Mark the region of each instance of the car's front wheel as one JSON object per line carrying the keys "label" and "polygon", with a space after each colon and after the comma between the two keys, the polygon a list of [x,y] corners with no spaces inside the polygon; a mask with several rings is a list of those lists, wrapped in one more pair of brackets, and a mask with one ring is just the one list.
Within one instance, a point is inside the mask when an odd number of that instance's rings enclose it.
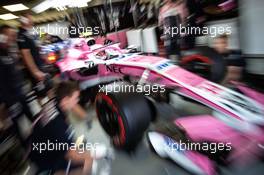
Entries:
{"label": "car's front wheel", "polygon": [[98,118],[102,126],[107,133],[111,138],[113,140],[113,144],[117,147],[127,149],[133,149],[138,143],[141,139],[145,130],[147,129],[151,120],[153,114],[151,109],[149,106],[149,102],[142,94],[134,93],[98,93],[96,99],[96,109]]}

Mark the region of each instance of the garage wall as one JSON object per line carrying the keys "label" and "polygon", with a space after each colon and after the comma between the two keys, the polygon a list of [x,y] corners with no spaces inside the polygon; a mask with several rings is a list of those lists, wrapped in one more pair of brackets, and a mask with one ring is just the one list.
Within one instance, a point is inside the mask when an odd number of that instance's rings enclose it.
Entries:
{"label": "garage wall", "polygon": [[240,0],[240,16],[239,18],[241,26],[241,40],[242,45],[241,45],[244,52],[244,53],[249,54],[263,54],[264,56],[264,46],[263,48],[264,36],[263,34],[264,30],[264,1],[262,0]]}
{"label": "garage wall", "polygon": [[255,74],[259,74],[264,75],[264,20],[264,1],[262,0],[239,0],[240,12],[239,21],[241,28],[241,47],[243,51],[247,56],[248,68],[247,66],[248,71]]}

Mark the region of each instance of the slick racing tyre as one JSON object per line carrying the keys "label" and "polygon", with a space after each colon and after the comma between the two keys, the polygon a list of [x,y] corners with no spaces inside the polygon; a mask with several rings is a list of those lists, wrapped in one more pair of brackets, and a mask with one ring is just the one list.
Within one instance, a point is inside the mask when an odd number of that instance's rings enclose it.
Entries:
{"label": "slick racing tyre", "polygon": [[129,150],[133,149],[137,145],[141,139],[145,130],[147,129],[151,121],[152,113],[151,109],[149,106],[149,102],[142,94],[134,93],[108,93],[107,95],[104,93],[98,93],[96,100],[96,110],[99,121],[101,125],[109,136],[110,136],[112,140],[114,145],[118,148]]}
{"label": "slick racing tyre", "polygon": [[206,47],[197,47],[195,49],[183,52],[182,55],[183,56],[180,62],[180,65],[187,70],[188,70],[197,74],[207,79],[218,83],[220,82],[224,79],[226,71],[226,66],[224,58],[214,50],[212,48]]}

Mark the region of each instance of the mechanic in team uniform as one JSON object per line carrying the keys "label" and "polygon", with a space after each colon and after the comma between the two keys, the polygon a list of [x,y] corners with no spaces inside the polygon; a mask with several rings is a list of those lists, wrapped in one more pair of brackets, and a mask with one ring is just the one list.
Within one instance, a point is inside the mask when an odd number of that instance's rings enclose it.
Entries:
{"label": "mechanic in team uniform", "polygon": [[245,61],[241,55],[241,52],[236,50],[232,50],[228,49],[228,37],[226,34],[222,34],[224,35],[221,35],[216,38],[213,43],[213,47],[217,52],[223,56],[226,62],[227,68],[227,73],[225,78],[223,82],[223,84],[226,84],[231,81],[238,81],[242,79],[245,66],[246,66],[246,62]]}
{"label": "mechanic in team uniform", "polygon": [[163,35],[161,37],[162,40],[164,40],[164,45],[166,52],[166,54],[168,58],[174,60],[172,61],[177,61],[178,58],[179,60],[180,54],[180,35],[179,33],[175,33],[173,36],[171,30],[172,27],[179,28],[179,26],[181,22],[180,16],[177,8],[178,4],[178,3],[171,0],[167,0],[163,2],[165,3],[160,10],[159,15],[159,26],[162,30],[163,31]]}
{"label": "mechanic in team uniform", "polygon": [[40,82],[45,80],[46,76],[45,70],[44,69],[45,63],[43,59],[41,57],[39,52],[40,50],[39,43],[35,36],[34,36],[32,32],[31,34],[33,27],[32,15],[29,13],[23,14],[20,18],[21,27],[19,28],[18,37],[18,46],[21,53],[22,58],[26,67],[26,72],[32,84],[32,87],[34,87]]}
{"label": "mechanic in team uniform", "polygon": [[[23,14],[20,18],[21,27],[19,28],[18,39],[18,46],[22,56],[22,58],[25,64],[26,68],[26,73],[32,84],[33,89],[37,91],[37,95],[41,97],[44,97],[47,93],[48,89],[50,89],[52,85],[52,81],[49,81],[47,72],[49,72],[45,70],[45,61],[41,58],[40,53],[40,49],[39,45],[40,43],[33,34],[34,34],[35,30],[32,34],[31,32],[33,27],[32,15],[29,13]],[[76,105],[73,110],[82,119],[87,117],[87,116],[86,112],[82,109],[80,105]],[[41,88],[44,83],[44,87],[45,86],[44,90],[39,91],[39,87]]]}
{"label": "mechanic in team uniform", "polygon": [[1,37],[0,42],[0,95],[1,100],[6,106],[8,110],[9,114],[15,126],[16,131],[23,144],[23,138],[20,134],[18,124],[18,118],[24,114],[31,120],[33,120],[33,115],[26,101],[26,97],[24,94],[22,89],[23,85],[23,78],[21,72],[18,67],[18,55],[17,57],[18,51],[16,45],[16,30],[8,25],[4,25],[0,27],[0,33]]}
{"label": "mechanic in team uniform", "polygon": [[168,58],[176,62],[176,64],[179,60],[181,54],[180,53],[181,49],[182,37],[179,30],[180,30],[180,25],[185,25],[187,16],[188,16],[188,9],[187,9],[184,1],[182,0],[166,0],[165,3],[160,10],[159,15],[159,26],[162,27],[164,35],[162,37]]}
{"label": "mechanic in team uniform", "polygon": [[[58,86],[55,91],[55,99],[51,100],[43,106],[43,108],[38,118],[33,130],[32,137],[32,145],[42,144],[46,144],[47,147],[48,143],[58,144],[68,144],[69,146],[74,142],[72,137],[73,135],[68,123],[67,118],[67,112],[73,108],[78,102],[79,98],[79,92],[78,88],[76,84],[72,82],[61,82]],[[58,148],[56,149],[54,145],[53,148],[55,149],[49,150],[47,148],[41,152],[36,148],[32,148],[30,156],[32,160],[38,167],[41,172],[50,171],[55,174],[63,174],[70,171],[71,174],[89,174],[91,169],[93,160],[90,154],[90,152],[86,151],[81,153],[77,150],[65,149],[65,147]]]}

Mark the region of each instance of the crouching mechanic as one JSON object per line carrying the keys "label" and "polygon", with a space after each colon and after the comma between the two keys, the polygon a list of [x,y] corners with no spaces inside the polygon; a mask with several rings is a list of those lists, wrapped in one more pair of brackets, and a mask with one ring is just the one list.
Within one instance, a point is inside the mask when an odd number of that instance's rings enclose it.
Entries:
{"label": "crouching mechanic", "polygon": [[[93,160],[101,158],[107,156],[107,148],[101,145],[100,149],[86,150],[78,151],[78,149],[70,149],[70,146],[76,144],[73,140],[73,135],[69,126],[67,117],[67,113],[78,103],[79,97],[79,92],[78,87],[75,83],[71,82],[61,82],[55,90],[55,99],[50,101],[44,105],[42,110],[38,118],[35,123],[32,134],[32,145],[30,157],[32,161],[36,164],[40,172],[50,172],[57,175],[64,174],[79,175],[84,174],[86,175],[91,173],[92,168]],[[40,150],[40,146],[44,144],[44,149]],[[48,144],[53,144],[52,148],[48,148]]]}

